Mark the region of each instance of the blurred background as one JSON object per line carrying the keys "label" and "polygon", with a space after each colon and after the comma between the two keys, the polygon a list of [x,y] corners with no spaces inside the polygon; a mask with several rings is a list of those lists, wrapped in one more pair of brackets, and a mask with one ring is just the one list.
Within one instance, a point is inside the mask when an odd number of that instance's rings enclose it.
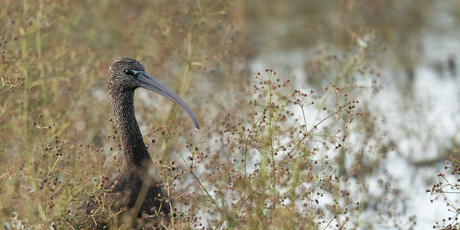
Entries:
{"label": "blurred background", "polygon": [[[283,72],[302,79],[303,87],[319,89],[328,79],[323,76],[313,73],[311,63],[317,57],[318,49],[329,55],[342,55],[353,38],[353,32],[368,26],[376,30],[378,43],[373,45],[375,50],[386,46],[386,51],[373,56],[377,70],[382,73],[379,82],[383,88],[375,96],[371,94],[367,106],[382,119],[381,129],[386,133],[382,143],[388,142],[390,149],[381,165],[392,175],[392,189],[397,194],[395,202],[401,204],[405,216],[415,215],[418,223],[416,229],[433,229],[436,222],[448,217],[450,211],[455,210],[455,205],[449,210],[445,203],[429,202],[436,197],[424,191],[431,188],[431,184],[437,183],[439,179],[433,176],[438,173],[445,173],[444,164],[449,155],[458,156],[459,106],[459,82],[457,68],[459,47],[458,16],[454,12],[460,8],[456,1],[375,1],[371,2],[361,1],[306,1],[296,4],[276,4],[274,0],[272,4],[261,4],[252,10],[248,17],[258,19],[248,20],[245,28],[253,28],[249,36],[256,39],[253,46],[261,52],[251,61],[254,72],[267,66],[278,69],[284,65]],[[454,191],[446,202],[456,203],[459,199]],[[454,183],[458,177],[453,177],[449,180]]]}
{"label": "blurred background", "polygon": [[[0,219],[6,228],[35,226],[40,223],[50,226],[65,214],[65,205],[71,201],[74,188],[95,188],[102,175],[113,176],[120,165],[118,147],[106,85],[108,66],[118,58],[128,56],[140,60],[150,74],[178,93],[195,112],[203,128],[197,133],[186,114],[171,103],[147,91],[136,92],[136,115],[154,160],[176,160],[174,153],[184,152],[184,140],[200,143],[204,151],[217,148],[211,141],[222,132],[221,121],[229,114],[242,113],[246,103],[251,100],[251,88],[256,82],[252,76],[272,68],[281,80],[290,80],[293,89],[322,92],[335,81],[351,60],[355,61],[349,76],[361,76],[355,83],[363,88],[355,94],[368,118],[365,139],[347,140],[350,146],[373,144],[375,152],[359,152],[366,157],[358,159],[357,155],[336,156],[337,176],[356,179],[365,191],[359,194],[367,202],[356,221],[350,228],[365,229],[422,229],[447,228],[458,214],[457,179],[454,162],[458,159],[460,118],[458,56],[460,49],[460,1],[409,0],[403,1],[323,0],[279,1],[274,0],[192,1],[70,1],[66,0],[16,1],[5,0],[0,11],[0,78]],[[366,170],[354,170],[359,160]],[[318,222],[317,229],[333,227]],[[437,190],[448,184],[452,190]],[[29,204],[39,204],[32,210],[28,210]],[[50,178],[58,178],[54,185]]]}

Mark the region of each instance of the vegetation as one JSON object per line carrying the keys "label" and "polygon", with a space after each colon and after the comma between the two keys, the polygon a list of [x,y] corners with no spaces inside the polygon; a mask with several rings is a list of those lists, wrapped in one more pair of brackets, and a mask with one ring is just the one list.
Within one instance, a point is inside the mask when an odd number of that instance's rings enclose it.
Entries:
{"label": "vegetation", "polygon": [[[178,229],[208,228],[213,229],[370,229],[380,225],[408,229],[416,227],[416,217],[402,218],[400,194],[393,190],[391,173],[386,169],[385,158],[394,145],[380,125],[385,121],[373,110],[369,100],[382,90],[379,57],[385,52],[388,39],[384,20],[381,30],[374,29],[379,22],[364,22],[370,16],[359,7],[364,1],[350,0],[332,7],[345,18],[338,33],[323,21],[308,31],[314,35],[310,41],[302,36],[290,36],[286,50],[299,46],[322,47],[315,50],[314,58],[306,66],[311,76],[306,81],[290,77],[290,72],[268,69],[252,74],[251,62],[256,55],[263,55],[268,49],[281,50],[272,46],[279,38],[264,35],[262,30],[276,18],[288,17],[286,12],[298,12],[284,3],[276,12],[266,4],[258,11],[252,4],[239,1],[156,1],[148,3],[141,1],[7,1],[1,6],[0,51],[0,221],[5,229],[52,229],[75,228],[73,207],[91,194],[104,194],[101,185],[113,177],[121,165],[121,149],[112,116],[106,85],[107,69],[118,57],[129,56],[140,60],[151,74],[170,87],[182,97],[197,115],[202,128],[196,132],[186,113],[170,102],[142,89],[136,92],[136,111],[145,142],[174,201],[173,219],[165,228]],[[106,210],[86,215],[89,220],[105,218],[112,229],[129,229],[133,220]],[[298,10],[309,10],[313,19],[325,17],[312,9],[329,9],[320,1],[312,1],[312,5],[302,4]],[[447,229],[458,228],[458,208],[453,208],[454,216],[436,226]],[[457,184],[443,182],[427,191],[442,195],[448,187],[457,192]],[[458,158],[454,154],[450,161],[454,175],[458,175]],[[379,0],[370,9],[389,7],[387,1]],[[298,28],[288,27],[286,35],[295,35]],[[421,23],[424,12],[411,15]],[[277,17],[262,16],[264,9]],[[324,44],[329,42],[341,48],[333,49]],[[376,31],[384,31],[383,39]]]}

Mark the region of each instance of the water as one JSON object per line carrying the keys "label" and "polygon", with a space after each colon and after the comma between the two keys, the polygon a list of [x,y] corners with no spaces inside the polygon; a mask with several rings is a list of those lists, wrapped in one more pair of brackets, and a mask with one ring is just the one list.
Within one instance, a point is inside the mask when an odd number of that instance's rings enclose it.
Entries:
{"label": "water", "polygon": [[[457,64],[459,60],[457,56],[460,52],[460,26],[455,24],[448,2],[441,3],[437,2],[428,15],[428,24],[424,25],[418,38],[417,43],[404,51],[392,50],[391,44],[387,44],[390,49],[382,57],[383,67],[377,70],[382,73],[381,80],[383,88],[375,97],[366,99],[366,102],[379,118],[383,118],[382,129],[387,132],[384,142],[392,142],[393,150],[387,152],[387,156],[384,160],[382,168],[387,170],[392,177],[391,186],[396,191],[395,200],[401,204],[393,206],[402,214],[399,220],[403,223],[408,222],[408,218],[415,215],[417,223],[416,229],[433,229],[433,225],[437,222],[442,223],[442,219],[453,216],[444,202],[440,200],[433,203],[429,201],[435,197],[425,191],[438,181],[437,174],[442,173],[449,174],[444,168],[444,154],[453,153],[452,149],[459,140],[458,133],[460,126],[460,90]],[[253,73],[258,72],[267,68],[271,68],[278,72],[282,78],[289,78],[296,77],[295,86],[305,91],[312,89],[307,84],[308,73],[305,69],[305,63],[313,61],[315,57],[312,49],[299,49],[295,51],[283,53],[277,52],[262,55],[254,59],[251,65]],[[410,52],[416,60],[412,66],[394,64],[391,52]],[[378,176],[368,178],[369,194],[378,196]],[[392,222],[375,225],[376,229],[392,229]],[[360,218],[376,218],[376,214],[369,210]],[[459,205],[456,194],[451,194],[451,201]],[[283,66],[291,72],[283,77]],[[456,178],[450,175],[445,176],[455,183]],[[337,53],[343,52],[338,49]]]}

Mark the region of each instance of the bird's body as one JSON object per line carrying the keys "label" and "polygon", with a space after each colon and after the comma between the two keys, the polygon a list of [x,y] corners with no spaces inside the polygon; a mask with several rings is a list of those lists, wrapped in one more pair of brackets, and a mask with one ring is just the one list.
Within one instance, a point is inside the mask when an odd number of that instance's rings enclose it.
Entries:
{"label": "bird's body", "polygon": [[143,141],[143,138],[136,120],[134,112],[134,90],[140,87],[145,88],[164,96],[178,104],[185,109],[192,119],[197,129],[200,127],[195,116],[191,110],[180,97],[164,85],[149,75],[141,63],[134,59],[130,58],[120,58],[112,64],[109,70],[108,85],[109,93],[114,115],[114,119],[120,138],[123,151],[123,161],[121,170],[115,177],[104,186],[112,199],[117,201],[116,208],[124,208],[136,212],[138,217],[145,216],[154,217],[161,213],[166,215],[170,213],[171,205],[168,194],[163,187],[163,181],[159,176],[153,165],[152,159]]}

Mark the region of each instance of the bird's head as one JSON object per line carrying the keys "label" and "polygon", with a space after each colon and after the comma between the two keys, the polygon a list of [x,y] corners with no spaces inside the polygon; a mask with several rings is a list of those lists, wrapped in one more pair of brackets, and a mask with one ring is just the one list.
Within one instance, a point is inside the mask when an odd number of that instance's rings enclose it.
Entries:
{"label": "bird's head", "polygon": [[136,88],[141,87],[149,90],[166,97],[180,106],[188,113],[194,123],[195,127],[199,130],[199,124],[196,117],[190,108],[179,96],[166,86],[148,74],[142,64],[138,61],[132,58],[125,57],[117,60],[110,66],[109,73],[108,85],[110,93],[115,92],[120,93],[129,92],[133,92]]}
{"label": "bird's head", "polygon": [[113,63],[110,67],[109,72],[109,77],[108,82],[109,88],[113,88],[122,91],[134,91],[136,88],[141,87],[139,80],[142,76],[143,73],[147,74],[143,65],[138,61],[132,58],[120,58]]}

